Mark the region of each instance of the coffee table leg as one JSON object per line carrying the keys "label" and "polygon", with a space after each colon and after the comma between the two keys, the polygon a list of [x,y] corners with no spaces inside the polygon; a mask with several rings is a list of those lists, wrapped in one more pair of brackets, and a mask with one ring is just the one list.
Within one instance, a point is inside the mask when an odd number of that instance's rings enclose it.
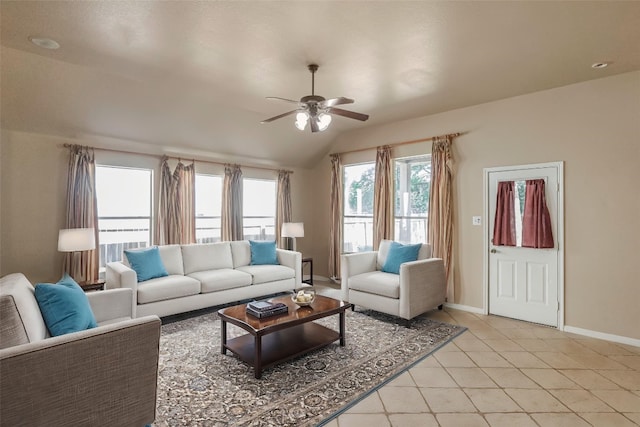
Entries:
{"label": "coffee table leg", "polygon": [[223,320],[221,320],[221,352],[223,355],[226,354],[227,331],[227,322]]}
{"label": "coffee table leg", "polygon": [[340,346],[345,346],[345,313],[346,312],[342,311],[339,314],[339,318],[340,326],[339,324],[340,342]]}
{"label": "coffee table leg", "polygon": [[261,372],[262,368],[261,363],[261,335],[256,335],[254,339],[255,354],[254,355],[254,375],[256,379],[261,379]]}

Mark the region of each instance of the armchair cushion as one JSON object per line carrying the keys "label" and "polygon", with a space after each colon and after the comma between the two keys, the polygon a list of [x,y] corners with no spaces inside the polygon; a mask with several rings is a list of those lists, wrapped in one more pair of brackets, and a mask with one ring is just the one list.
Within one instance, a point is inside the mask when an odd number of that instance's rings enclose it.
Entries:
{"label": "armchair cushion", "polygon": [[396,299],[400,298],[400,277],[398,274],[394,274],[378,271],[371,272],[363,273],[349,279],[349,289]]}
{"label": "armchair cushion", "polygon": [[57,336],[80,331],[97,327],[97,323],[86,295],[80,286],[66,273],[63,278],[55,284],[49,284],[41,283],[36,285],[35,290],[35,296],[46,324],[47,328],[52,336]]}
{"label": "armchair cushion", "polygon": [[400,266],[402,263],[416,261],[418,257],[418,254],[423,244],[405,245],[395,242],[391,242],[387,256],[382,268],[382,271],[395,274],[399,274]]}
{"label": "armchair cushion", "polygon": [[168,274],[165,268],[157,246],[142,250],[126,250],[124,251],[132,269],[137,273],[137,281],[140,282],[155,278],[167,276]]}

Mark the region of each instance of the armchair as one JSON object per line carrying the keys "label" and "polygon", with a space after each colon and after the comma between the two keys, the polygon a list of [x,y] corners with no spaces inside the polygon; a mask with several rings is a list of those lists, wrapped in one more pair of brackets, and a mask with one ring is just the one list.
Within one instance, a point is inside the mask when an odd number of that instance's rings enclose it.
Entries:
{"label": "armchair", "polygon": [[160,320],[156,315],[134,319],[133,295],[131,289],[120,289],[87,293],[88,298],[99,326],[91,329],[54,337],[49,336],[34,294],[34,288],[23,274],[11,274],[0,279],[0,426],[29,425],[52,425],[61,426],[82,425],[143,426],[154,421],[155,415],[160,329]]}
{"label": "armchair", "polygon": [[363,252],[341,255],[341,285],[342,299],[350,303],[399,317],[408,321],[417,316],[436,307],[441,310],[446,296],[446,284],[444,267],[442,259],[436,258],[431,258],[431,246],[424,243],[419,251],[418,260],[401,264],[399,274],[394,274],[381,271],[386,259],[391,241],[383,240],[378,251]]}

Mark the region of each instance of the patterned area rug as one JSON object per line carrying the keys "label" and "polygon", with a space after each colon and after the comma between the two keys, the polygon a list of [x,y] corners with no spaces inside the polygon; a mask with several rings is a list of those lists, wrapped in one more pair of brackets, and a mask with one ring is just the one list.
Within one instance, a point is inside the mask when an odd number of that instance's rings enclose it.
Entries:
{"label": "patterned area rug", "polygon": [[[161,332],[156,426],[315,426],[323,423],[427,356],[466,329],[461,327],[419,317],[413,320],[410,329],[398,323],[398,319],[375,312],[347,310],[346,327],[346,347],[340,347],[338,343],[282,364],[264,370],[260,380],[254,379],[253,370],[229,352],[225,355],[220,354],[220,322],[217,313],[209,313],[164,325]],[[317,321],[322,324],[338,330],[338,315]],[[229,337],[241,335],[245,332],[229,323],[228,328]]]}

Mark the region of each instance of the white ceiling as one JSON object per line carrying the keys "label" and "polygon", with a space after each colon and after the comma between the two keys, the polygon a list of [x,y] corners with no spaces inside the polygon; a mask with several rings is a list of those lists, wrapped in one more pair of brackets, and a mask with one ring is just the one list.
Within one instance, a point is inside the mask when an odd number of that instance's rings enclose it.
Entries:
{"label": "white ceiling", "polygon": [[[8,129],[88,139],[96,138],[118,144],[158,144],[162,150],[189,153],[205,152],[214,157],[285,166],[309,166],[327,152],[336,136],[348,130],[402,120],[574,83],[640,69],[640,2],[588,2],[572,1],[530,2],[274,1],[146,2],[4,1],[0,1],[1,25],[1,125]],[[293,115],[263,126],[259,121],[292,109],[290,104],[264,99],[269,96],[297,99],[312,92],[307,63],[319,63],[315,93],[330,98],[341,96],[353,98],[356,102],[343,108],[371,115],[366,123],[335,116],[329,130],[321,133],[299,132],[293,125]],[[62,46],[54,52],[31,45],[28,36],[51,37]],[[611,62],[607,69],[591,69],[594,62]]]}

